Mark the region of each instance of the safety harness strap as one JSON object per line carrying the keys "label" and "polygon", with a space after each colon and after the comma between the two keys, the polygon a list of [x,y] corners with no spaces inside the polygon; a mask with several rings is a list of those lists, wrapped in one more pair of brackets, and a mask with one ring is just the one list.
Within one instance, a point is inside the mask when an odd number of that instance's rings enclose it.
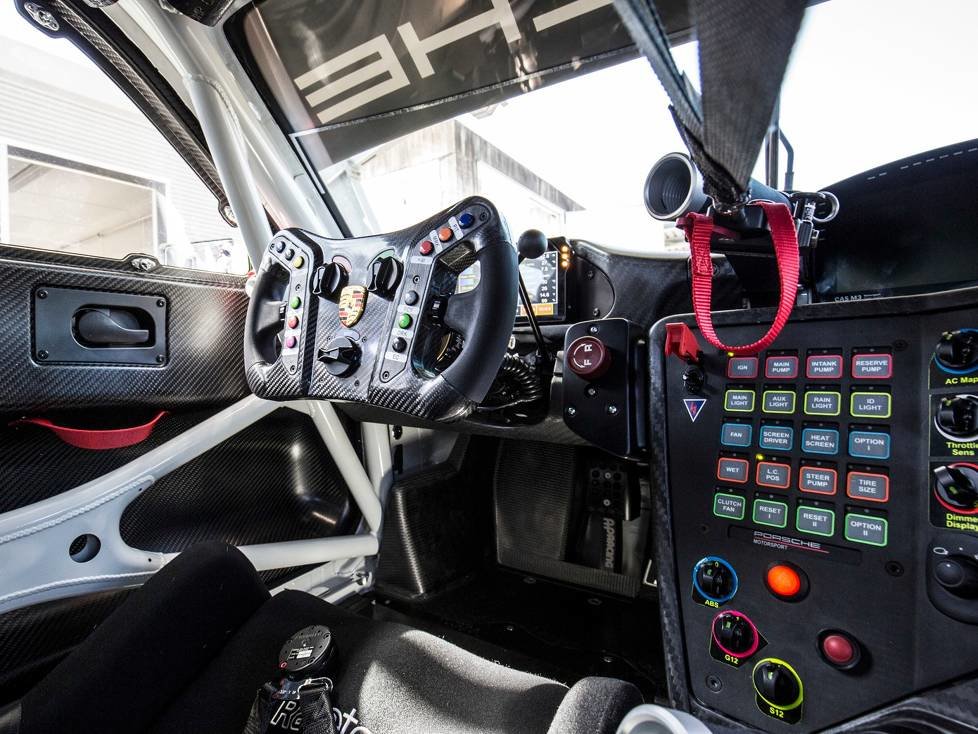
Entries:
{"label": "safety harness strap", "polygon": [[688,214],[683,223],[686,237],[690,244],[692,268],[692,299],[695,317],[700,330],[709,343],[718,348],[739,356],[753,355],[769,346],[776,338],[788,320],[796,299],[799,270],[799,256],[797,238],[793,219],[787,205],[757,200],[753,202],[764,210],[772,237],[780,281],[780,299],[774,320],[766,334],[755,342],[739,346],[733,346],[723,343],[717,335],[712,320],[711,306],[713,275],[713,267],[711,257],[711,240],[714,229],[714,223],[712,217],[695,213]]}

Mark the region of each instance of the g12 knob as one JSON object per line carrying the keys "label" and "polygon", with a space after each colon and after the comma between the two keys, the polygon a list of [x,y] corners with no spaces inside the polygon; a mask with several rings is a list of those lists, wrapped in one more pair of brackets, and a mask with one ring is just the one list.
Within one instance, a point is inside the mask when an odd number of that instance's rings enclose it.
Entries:
{"label": "g12 knob", "polygon": [[693,567],[693,587],[704,599],[720,604],[729,601],[736,594],[739,584],[738,577],[732,566],[722,558],[710,556],[702,559]]}
{"label": "g12 knob", "polygon": [[938,501],[951,511],[961,513],[973,513],[978,512],[978,467],[968,464],[953,464],[948,466],[941,466],[934,469],[934,488]]}
{"label": "g12 knob", "polygon": [[935,425],[938,431],[947,438],[954,441],[963,441],[978,437],[978,397],[971,395],[955,395],[941,399],[935,417]]}
{"label": "g12 knob", "polygon": [[966,329],[944,333],[935,350],[935,358],[939,365],[954,371],[969,371],[978,368],[978,330]]}
{"label": "g12 knob", "polygon": [[595,336],[581,336],[574,340],[570,345],[567,351],[567,363],[572,372],[587,380],[595,380],[606,373],[611,364],[611,354],[605,344]]}
{"label": "g12 knob", "polygon": [[756,652],[759,645],[759,636],[756,627],[745,614],[734,611],[725,611],[717,615],[714,619],[712,627],[713,638],[718,647],[735,657],[746,658]]}
{"label": "g12 knob", "polygon": [[947,591],[957,597],[965,599],[973,599],[978,597],[978,563],[966,556],[958,555],[950,555],[935,566],[933,571],[935,580]]}

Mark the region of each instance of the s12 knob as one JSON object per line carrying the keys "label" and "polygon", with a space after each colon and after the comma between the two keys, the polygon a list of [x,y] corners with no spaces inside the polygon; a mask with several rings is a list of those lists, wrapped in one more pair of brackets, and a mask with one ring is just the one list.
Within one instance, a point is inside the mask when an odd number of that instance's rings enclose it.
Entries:
{"label": "s12 knob", "polygon": [[938,501],[948,509],[954,512],[964,514],[978,513],[978,467],[968,464],[959,463],[946,466],[939,466],[933,470],[934,480],[934,488]]}
{"label": "s12 knob", "polygon": [[953,441],[965,441],[978,437],[978,397],[971,395],[954,395],[940,400],[935,418],[935,425],[939,433]]}
{"label": "s12 knob", "polygon": [[752,681],[756,693],[764,702],[779,709],[786,710],[797,708],[803,701],[803,686],[800,678],[794,669],[784,661],[773,658],[767,658],[759,662],[753,670]]}
{"label": "s12 knob", "polygon": [[935,359],[939,365],[949,370],[959,372],[966,372],[978,369],[978,330],[966,329],[944,333],[935,350]]}
{"label": "s12 knob", "polygon": [[738,577],[732,566],[725,560],[718,557],[710,556],[700,560],[693,568],[693,586],[695,591],[706,600],[719,604],[729,601],[736,594],[739,584]]}

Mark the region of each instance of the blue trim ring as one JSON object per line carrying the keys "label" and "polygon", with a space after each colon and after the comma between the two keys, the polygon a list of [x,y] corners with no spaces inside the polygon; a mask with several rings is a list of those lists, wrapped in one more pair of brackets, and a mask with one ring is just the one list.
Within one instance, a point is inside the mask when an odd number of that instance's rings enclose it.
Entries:
{"label": "blue trim ring", "polygon": [[[704,598],[715,602],[721,604],[731,600],[736,594],[739,589],[739,579],[737,574],[731,564],[721,557],[715,556],[708,556],[703,558],[694,565],[692,573],[692,581],[693,587],[700,596]],[[723,597],[714,597],[705,593],[700,586],[697,579],[697,572],[701,566],[714,561],[727,568],[730,572],[733,578],[733,584],[732,591],[727,595]]]}

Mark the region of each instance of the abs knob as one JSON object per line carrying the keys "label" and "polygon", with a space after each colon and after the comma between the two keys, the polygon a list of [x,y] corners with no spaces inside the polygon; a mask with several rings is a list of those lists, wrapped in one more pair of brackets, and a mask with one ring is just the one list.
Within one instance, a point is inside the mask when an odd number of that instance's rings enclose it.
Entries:
{"label": "abs knob", "polygon": [[583,336],[574,340],[567,349],[567,363],[571,371],[586,380],[594,380],[606,373],[611,364],[611,354],[605,344],[599,339],[593,336]]}
{"label": "abs knob", "polygon": [[941,399],[935,418],[935,424],[939,432],[947,438],[952,440],[959,441],[967,440],[978,436],[978,397],[971,395],[955,395]]}
{"label": "abs knob", "polygon": [[752,676],[752,680],[755,691],[762,700],[775,707],[783,710],[794,709],[802,703],[803,693],[802,683],[797,673],[784,661],[769,658],[761,661],[755,666]]}
{"label": "abs knob", "polygon": [[359,345],[347,336],[334,338],[325,347],[319,350],[318,359],[323,362],[331,375],[338,377],[346,377],[356,370],[360,366],[361,352]]}
{"label": "abs knob", "polygon": [[949,466],[941,466],[934,469],[934,487],[937,498],[946,507],[954,512],[969,513],[978,511],[978,471],[975,467],[965,464],[958,464]]}
{"label": "abs knob", "polygon": [[699,561],[693,569],[693,581],[694,589],[704,598],[719,604],[730,600],[736,594],[739,582],[734,570],[727,561],[717,557],[708,557]]}
{"label": "abs knob", "polygon": [[943,334],[935,350],[935,358],[940,365],[951,370],[960,371],[967,371],[978,368],[978,331],[972,330],[958,330]]}
{"label": "abs knob", "polygon": [[978,563],[966,556],[958,555],[951,555],[937,563],[933,570],[934,578],[945,590],[957,597],[965,599],[973,599],[978,597]]}

